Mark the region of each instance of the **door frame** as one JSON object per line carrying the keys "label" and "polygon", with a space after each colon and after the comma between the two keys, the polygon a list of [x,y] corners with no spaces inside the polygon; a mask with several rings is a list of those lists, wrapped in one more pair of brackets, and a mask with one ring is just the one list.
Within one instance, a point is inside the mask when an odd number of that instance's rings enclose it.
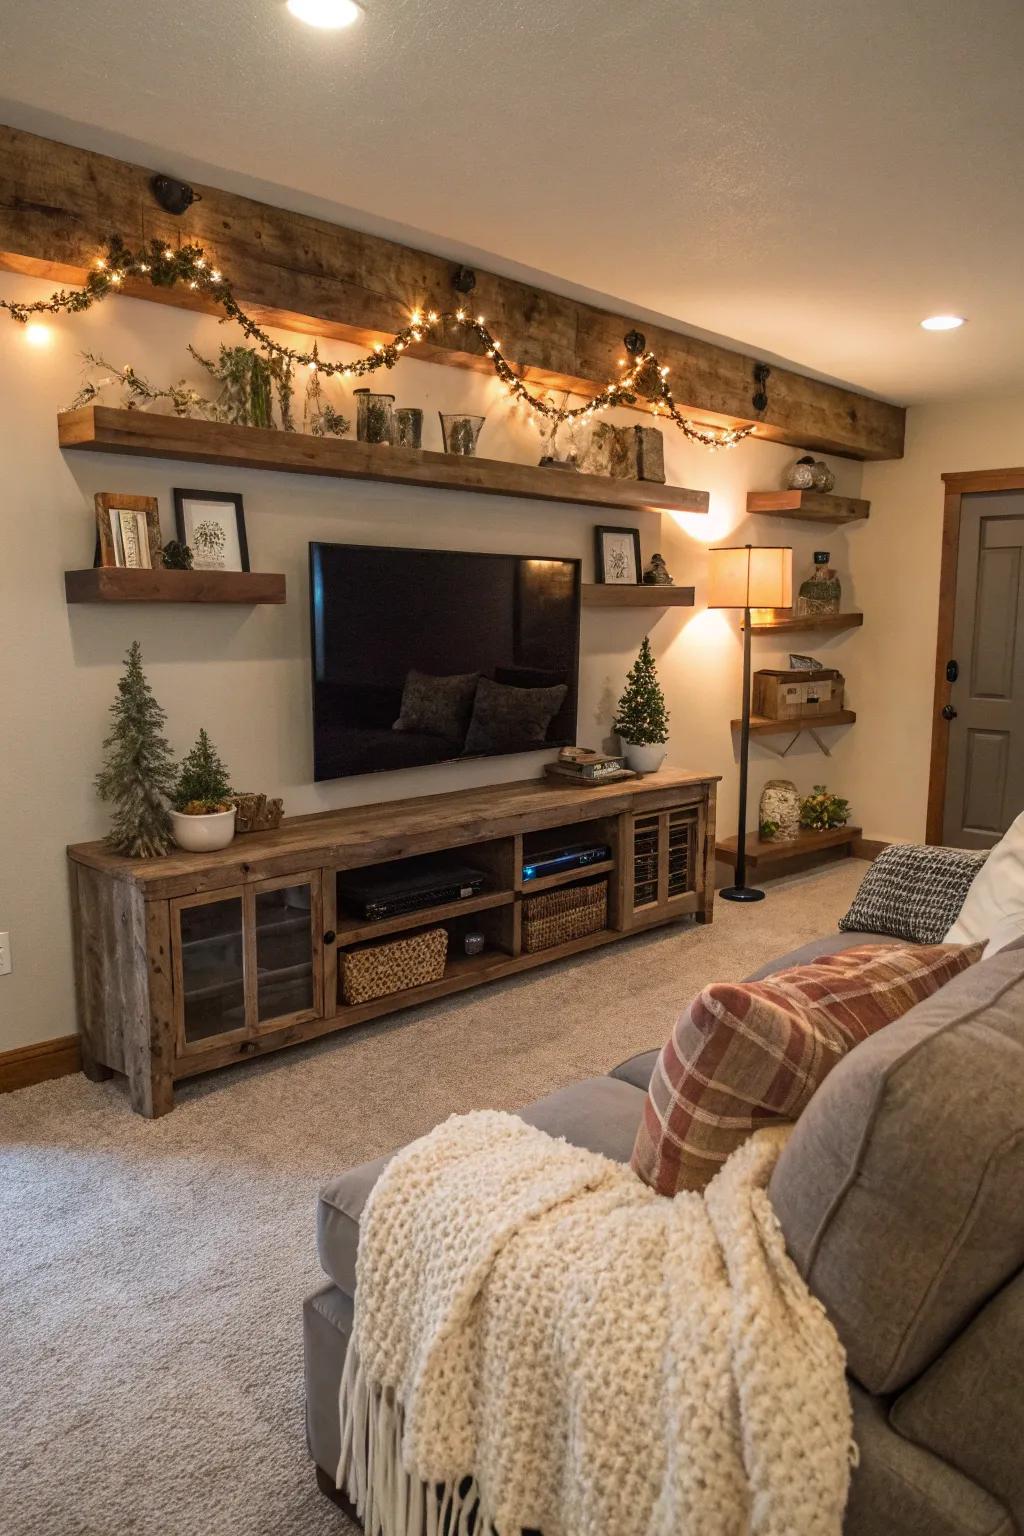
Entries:
{"label": "door frame", "polygon": [[949,737],[948,722],[942,719],[941,711],[951,700],[951,684],[946,677],[946,667],[952,653],[957,585],[959,543],[963,495],[973,493],[1024,490],[1024,468],[945,473],[941,475],[945,488],[942,538],[931,745],[926,825],[926,843],[936,845],[942,843],[948,768]]}

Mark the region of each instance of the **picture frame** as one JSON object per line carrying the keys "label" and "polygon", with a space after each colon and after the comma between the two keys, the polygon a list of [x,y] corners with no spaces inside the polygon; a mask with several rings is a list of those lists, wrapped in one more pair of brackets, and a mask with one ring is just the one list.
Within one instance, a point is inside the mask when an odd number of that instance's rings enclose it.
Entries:
{"label": "picture frame", "polygon": [[213,571],[249,571],[250,567],[245,525],[243,499],[240,493],[173,488],[176,534],[180,543],[187,544],[193,555],[193,569]]}
{"label": "picture frame", "polygon": [[157,499],[120,493],[97,492],[94,497],[96,532],[94,567],[149,569],[159,565],[159,554],[162,546],[158,503]]}
{"label": "picture frame", "polygon": [[639,530],[635,528],[597,526],[595,530],[596,552],[596,581],[601,584],[640,585],[642,580],[642,565]]}

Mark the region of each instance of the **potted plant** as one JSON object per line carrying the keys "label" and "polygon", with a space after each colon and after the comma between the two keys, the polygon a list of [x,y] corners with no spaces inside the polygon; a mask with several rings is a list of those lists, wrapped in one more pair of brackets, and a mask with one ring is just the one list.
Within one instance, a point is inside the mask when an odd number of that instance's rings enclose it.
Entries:
{"label": "potted plant", "polygon": [[613,727],[620,737],[627,766],[641,774],[655,772],[667,756],[664,746],[668,739],[667,729],[669,717],[649,641],[646,635],[637,658],[629,673],[625,690],[619,701]]}
{"label": "potted plant", "polygon": [[194,852],[212,851],[227,846],[234,838],[236,810],[227,771],[205,730],[201,729],[195,744],[181,764],[172,799],[171,818],[174,838],[179,847]]}
{"label": "potted plant", "polygon": [[826,831],[846,825],[849,819],[849,804],[847,800],[833,794],[823,785],[815,785],[811,794],[803,799],[800,806],[800,824],[805,830]]}

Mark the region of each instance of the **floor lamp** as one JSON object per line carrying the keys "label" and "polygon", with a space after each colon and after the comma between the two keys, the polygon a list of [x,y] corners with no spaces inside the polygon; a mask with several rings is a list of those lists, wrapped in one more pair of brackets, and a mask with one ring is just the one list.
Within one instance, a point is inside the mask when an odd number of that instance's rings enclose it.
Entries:
{"label": "floor lamp", "polygon": [[789,608],[792,604],[792,549],[788,547],[759,547],[747,546],[710,549],[709,588],[708,607],[713,608],[735,608],[744,610],[743,692],[740,752],[739,811],[734,885],[720,891],[719,895],[726,900],[750,902],[764,899],[764,891],[746,886],[746,828],[751,691],[751,608]]}

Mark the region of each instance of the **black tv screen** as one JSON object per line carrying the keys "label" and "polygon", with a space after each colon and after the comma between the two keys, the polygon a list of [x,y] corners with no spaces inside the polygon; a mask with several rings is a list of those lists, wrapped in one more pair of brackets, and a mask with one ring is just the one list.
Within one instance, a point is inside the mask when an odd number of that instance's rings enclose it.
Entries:
{"label": "black tv screen", "polygon": [[576,560],[314,543],[310,547],[314,746],[315,780],[567,745],[575,742],[581,563]]}

